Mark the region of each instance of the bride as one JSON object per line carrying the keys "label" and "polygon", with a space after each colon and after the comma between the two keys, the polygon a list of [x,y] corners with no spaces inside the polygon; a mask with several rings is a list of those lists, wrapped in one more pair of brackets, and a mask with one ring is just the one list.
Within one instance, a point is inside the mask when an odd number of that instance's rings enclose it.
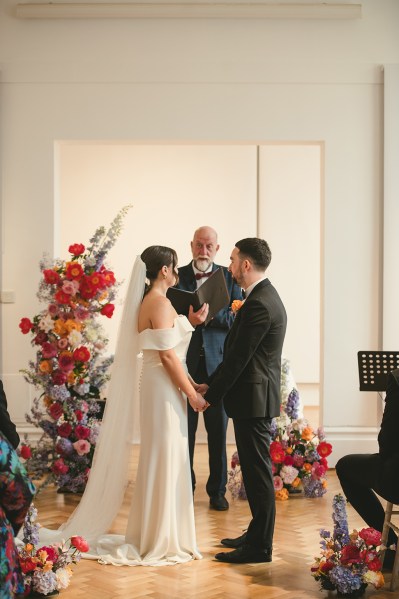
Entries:
{"label": "bride", "polygon": [[[204,409],[205,401],[196,390],[197,386],[189,377],[185,364],[185,357],[193,329],[186,316],[178,316],[166,295],[167,289],[177,283],[177,257],[174,250],[161,246],[150,246],[136,259],[125,302],[118,338],[105,412],[88,483],[79,505],[66,523],[58,530],[40,529],[41,544],[68,538],[73,535],[85,536],[91,548],[85,556],[107,564],[156,566],[173,564],[201,558],[196,542],[187,432],[187,398],[193,408],[199,411]],[[125,535],[107,534],[122,503],[127,480],[129,454],[135,426],[135,399],[140,405],[140,456],[135,487]],[[203,305],[203,319],[205,320],[209,306]],[[140,375],[140,351],[142,351],[142,371]]]}

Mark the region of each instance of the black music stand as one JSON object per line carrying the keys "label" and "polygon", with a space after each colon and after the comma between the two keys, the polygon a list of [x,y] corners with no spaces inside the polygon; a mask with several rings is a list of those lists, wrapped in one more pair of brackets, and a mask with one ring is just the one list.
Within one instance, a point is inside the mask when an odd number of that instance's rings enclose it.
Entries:
{"label": "black music stand", "polygon": [[373,391],[377,392],[386,391],[388,375],[393,370],[399,368],[399,351],[358,351],[358,365],[359,375],[360,391]]}

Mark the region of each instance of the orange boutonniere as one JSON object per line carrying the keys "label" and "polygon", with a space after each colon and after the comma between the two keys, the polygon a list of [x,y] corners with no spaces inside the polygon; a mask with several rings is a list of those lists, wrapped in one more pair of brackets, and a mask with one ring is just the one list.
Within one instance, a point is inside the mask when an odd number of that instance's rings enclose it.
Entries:
{"label": "orange boutonniere", "polygon": [[245,300],[240,300],[236,299],[235,301],[234,299],[231,305],[231,310],[235,315],[242,306]]}

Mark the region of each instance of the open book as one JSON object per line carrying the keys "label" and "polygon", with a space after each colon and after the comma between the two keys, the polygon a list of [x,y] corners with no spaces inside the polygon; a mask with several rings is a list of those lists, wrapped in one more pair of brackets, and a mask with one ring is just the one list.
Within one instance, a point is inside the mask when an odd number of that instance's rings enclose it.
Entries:
{"label": "open book", "polygon": [[222,267],[212,273],[196,291],[188,291],[172,287],[167,290],[167,295],[178,314],[183,314],[187,315],[189,310],[189,306],[192,305],[195,312],[205,303],[209,303],[209,312],[204,324],[206,325],[215,315],[220,310],[229,304],[230,299]]}

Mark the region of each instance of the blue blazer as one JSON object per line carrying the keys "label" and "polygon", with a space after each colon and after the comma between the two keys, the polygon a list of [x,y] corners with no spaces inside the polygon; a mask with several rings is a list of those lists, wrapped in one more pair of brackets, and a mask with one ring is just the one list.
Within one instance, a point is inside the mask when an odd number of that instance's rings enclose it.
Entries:
{"label": "blue blazer", "polygon": [[[223,359],[223,349],[226,336],[233,322],[234,318],[230,308],[232,302],[236,299],[242,299],[242,289],[234,282],[231,274],[226,267],[222,267],[230,297],[230,301],[228,306],[219,311],[211,321],[206,326],[202,325],[197,326],[193,334],[187,353],[187,365],[189,373],[192,375],[196,372],[199,362],[201,348],[204,348],[206,367],[208,376],[211,375]],[[178,288],[188,291],[195,291],[197,287],[194,271],[191,263],[178,269],[179,279]],[[212,272],[221,267],[217,264],[213,264]]]}

